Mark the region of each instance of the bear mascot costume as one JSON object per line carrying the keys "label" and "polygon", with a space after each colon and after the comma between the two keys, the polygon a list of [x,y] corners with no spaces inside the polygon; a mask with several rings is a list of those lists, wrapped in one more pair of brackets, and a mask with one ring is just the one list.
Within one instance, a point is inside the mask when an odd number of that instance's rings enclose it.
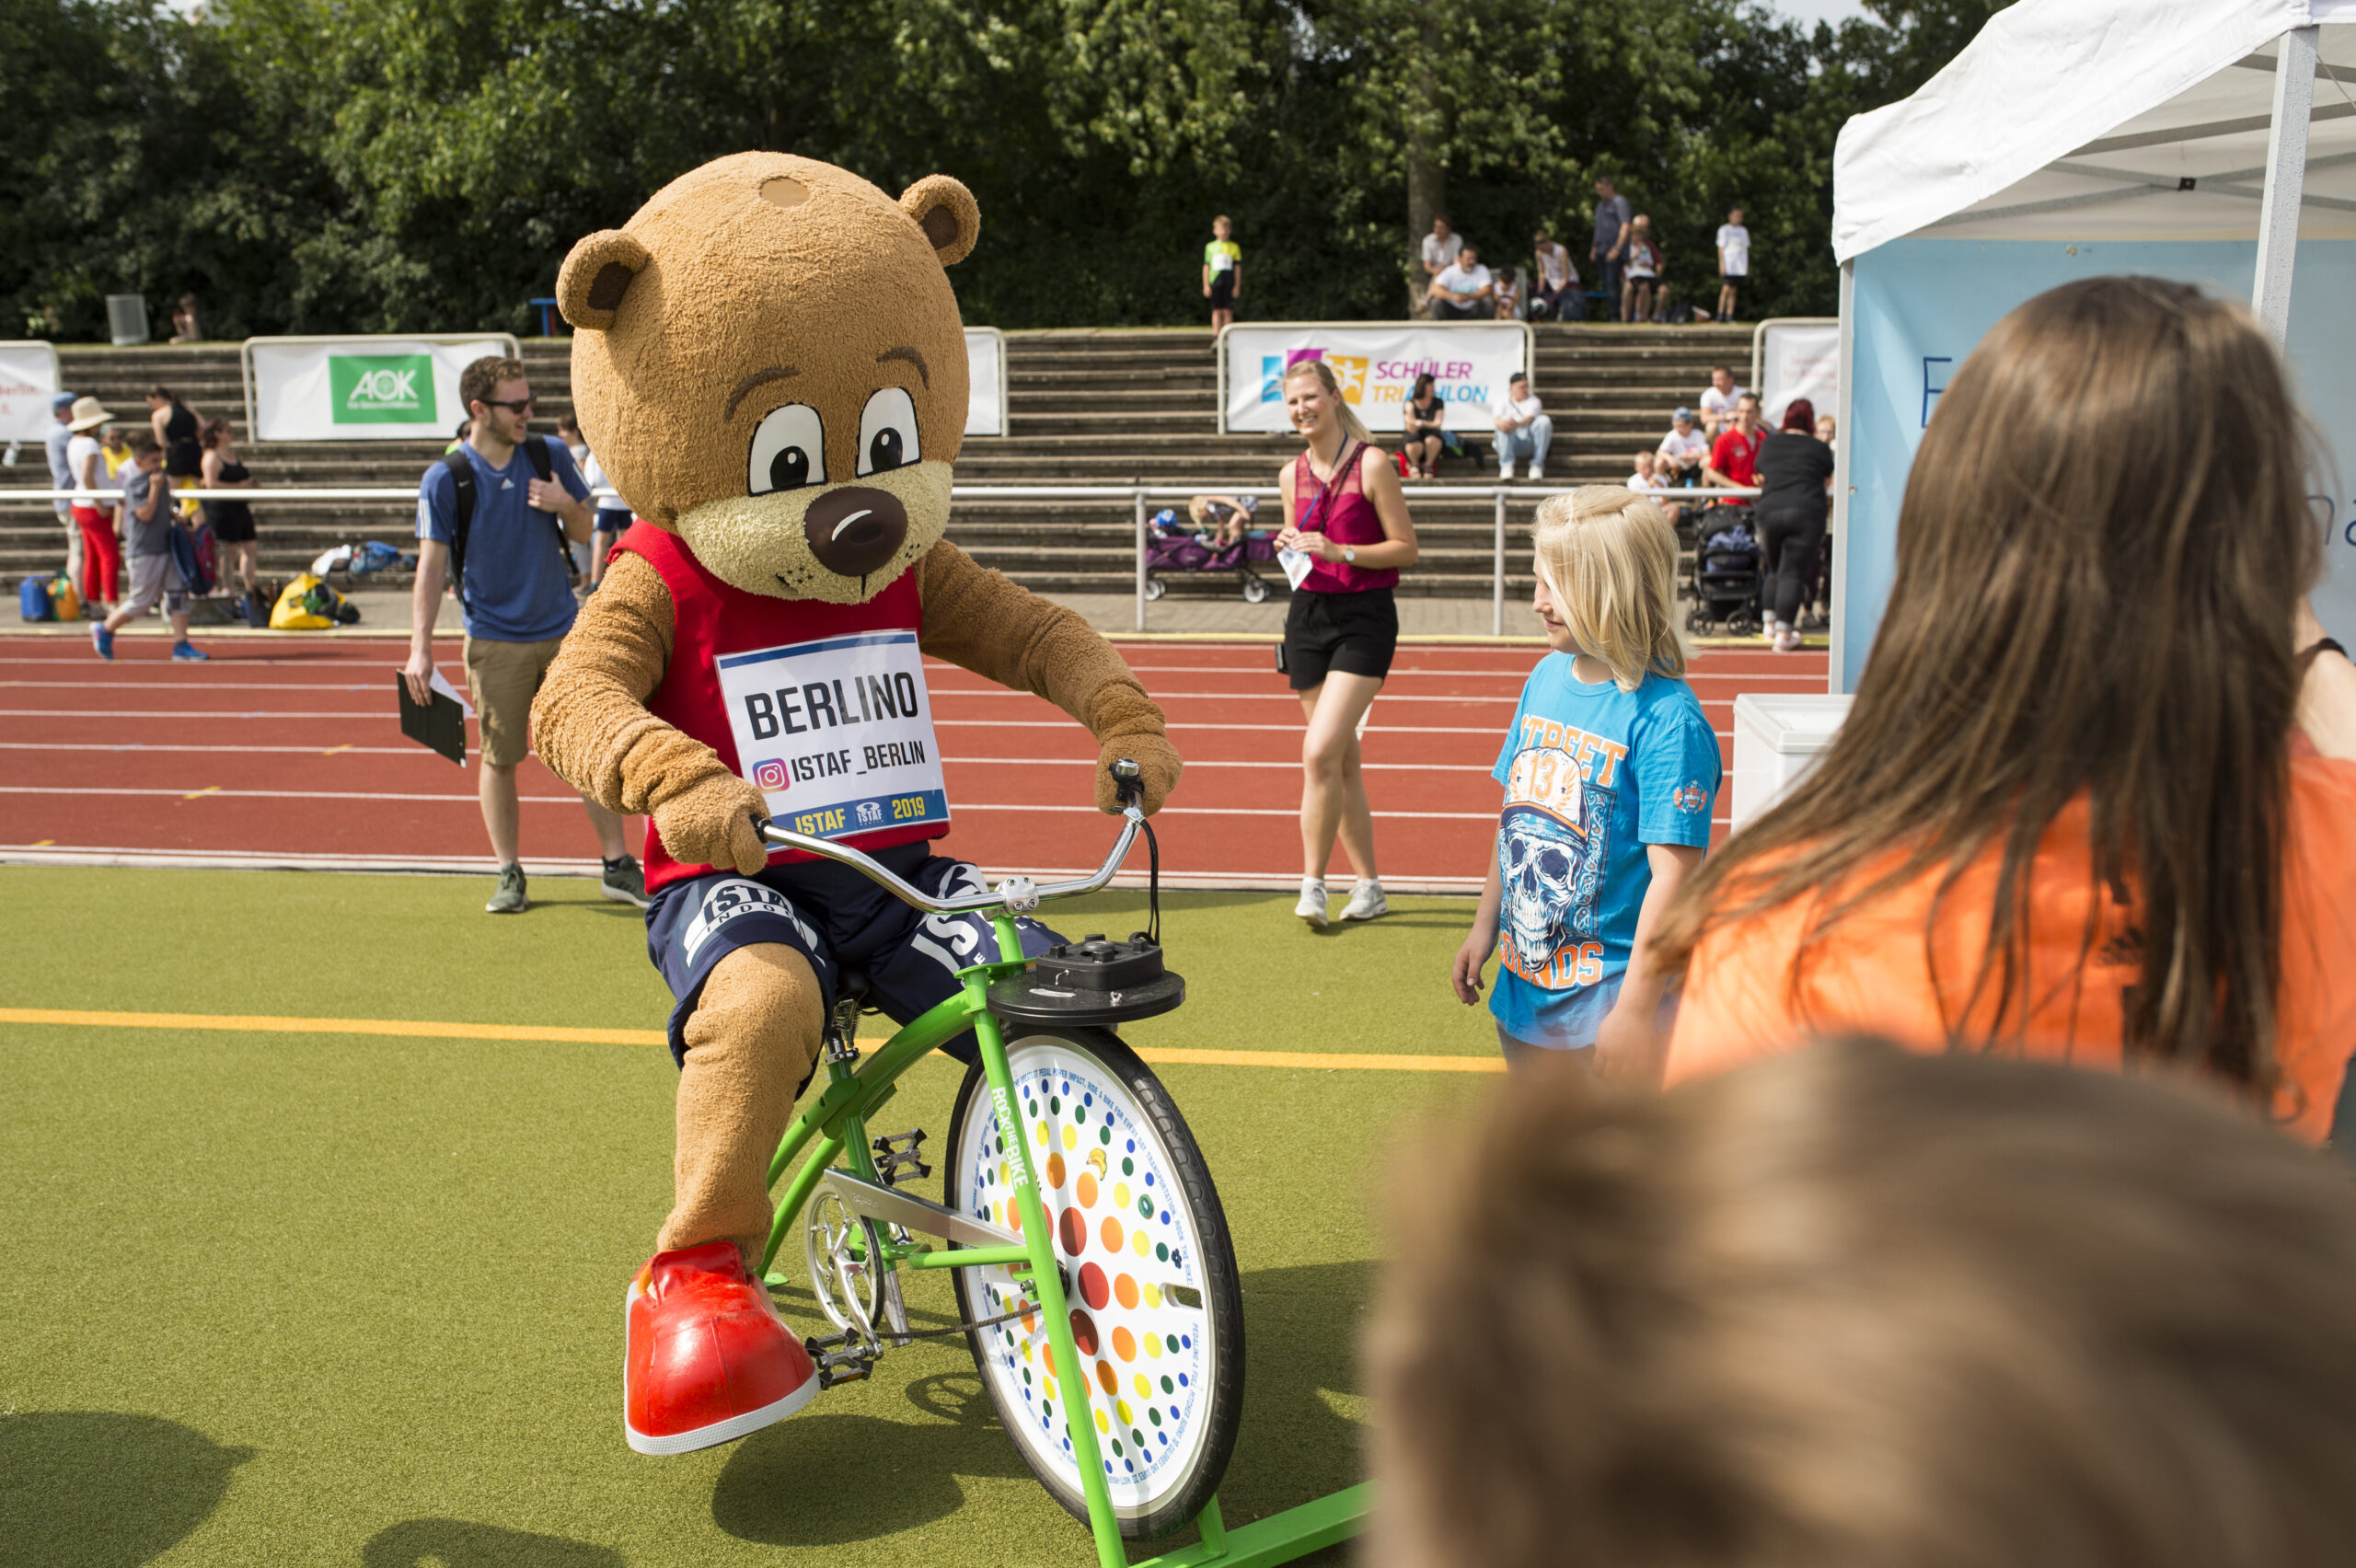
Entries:
{"label": "bear mascot costume", "polygon": [[[1075,614],[1020,588],[943,539],[969,395],[964,329],[945,270],[974,248],[980,217],[967,189],[941,175],[920,179],[897,200],[844,169],[791,156],[755,152],[719,159],[664,187],[623,227],[583,237],[565,259],[556,292],[573,337],[572,384],[582,431],[636,518],[549,671],[533,709],[538,750],[554,772],[614,812],[648,814],[649,952],[676,997],[667,1033],[677,1065],[674,1205],[626,1298],[625,1436],[639,1452],[675,1453],[728,1441],[794,1413],[818,1388],[811,1360],[752,1273],[773,1222],[766,1167],[817,1059],[838,975],[861,970],[878,1007],[905,1020],[956,993],[958,968],[996,956],[985,917],[923,917],[844,866],[764,845],[755,824],[765,817],[863,849],[933,894],[986,891],[975,869],[929,852],[951,818],[922,665],[926,654],[1056,703],[1101,743],[1096,804],[1117,812],[1113,761],[1138,762],[1147,813],[1160,808],[1182,770],[1159,710],[1114,649]],[[1029,951],[1057,939],[1026,921]]]}

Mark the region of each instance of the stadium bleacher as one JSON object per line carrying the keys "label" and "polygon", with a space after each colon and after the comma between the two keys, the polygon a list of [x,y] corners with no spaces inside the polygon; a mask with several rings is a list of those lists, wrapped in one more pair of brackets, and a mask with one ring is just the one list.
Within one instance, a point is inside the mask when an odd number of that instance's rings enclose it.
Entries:
{"label": "stadium bleacher", "polygon": [[[1273,493],[1277,467],[1299,448],[1288,436],[1218,435],[1212,337],[1198,329],[1106,329],[1008,332],[1009,435],[968,439],[957,465],[961,484],[1178,485],[1206,490],[1246,483]],[[1579,483],[1622,481],[1636,449],[1657,444],[1674,406],[1696,397],[1714,362],[1748,373],[1750,326],[1658,328],[1548,324],[1536,327],[1536,387],[1557,422],[1549,479]],[[1133,581],[1133,510],[1127,501],[959,501],[950,536],[981,559],[1040,592],[1123,593]],[[64,382],[134,421],[145,418],[144,389],[161,381],[207,417],[226,414],[246,435],[238,347],[226,342],[186,347],[60,346]],[[243,444],[240,454],[264,486],[410,487],[441,450],[440,442]],[[1484,498],[1448,502],[1421,486],[1409,488],[1425,557],[1402,593],[1485,598],[1491,591],[1493,504]],[[264,573],[289,576],[327,548],[358,537],[404,541],[412,530],[405,511],[381,502],[263,502],[257,507]],[[45,510],[0,506],[0,575],[11,580],[62,561],[62,535]],[[522,347],[538,402],[537,428],[548,432],[570,405],[568,339],[526,339]],[[39,448],[28,445],[0,476],[0,486],[46,487],[48,478]],[[1445,467],[1443,485],[1488,483],[1495,473],[1486,450]],[[1509,593],[1527,589],[1524,563],[1508,556]]]}

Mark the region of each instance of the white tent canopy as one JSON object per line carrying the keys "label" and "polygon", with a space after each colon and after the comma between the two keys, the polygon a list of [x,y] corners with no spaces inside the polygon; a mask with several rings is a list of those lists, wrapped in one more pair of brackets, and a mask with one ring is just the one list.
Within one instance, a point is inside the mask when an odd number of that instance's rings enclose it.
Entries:
{"label": "white tent canopy", "polygon": [[[1894,572],[1898,513],[1913,453],[1948,376],[1997,318],[2029,296],[2075,278],[2124,271],[2172,277],[2250,302],[2286,352],[2306,405],[2330,444],[2327,467],[2356,453],[2356,0],[2017,0],[1912,97],[1848,121],[1835,148],[1833,245],[1842,267],[1842,432],[1836,477],[1833,686],[1854,688]],[[2343,641],[2356,635],[2356,499],[2317,494],[2334,509],[2317,613]]]}
{"label": "white tent canopy", "polygon": [[[1911,98],[1851,120],[1838,137],[1833,248],[1842,262],[1903,235],[1933,230],[1943,237],[2250,237],[2257,234],[2276,85],[2276,56],[2284,33],[2324,23],[2356,23],[2356,0],[2025,0],[1994,16],[1970,45]],[[2301,236],[2356,236],[2356,26],[2324,31],[2315,78]]]}

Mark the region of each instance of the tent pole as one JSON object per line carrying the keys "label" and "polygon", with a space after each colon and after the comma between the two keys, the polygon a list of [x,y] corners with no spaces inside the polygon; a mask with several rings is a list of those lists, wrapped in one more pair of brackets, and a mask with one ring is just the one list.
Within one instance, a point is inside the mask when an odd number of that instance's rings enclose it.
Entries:
{"label": "tent pole", "polygon": [[1830,654],[1827,692],[1832,696],[1854,689],[1855,674],[1847,657],[1846,636],[1847,587],[1851,555],[1851,477],[1856,436],[1853,418],[1854,403],[1854,259],[1840,265],[1838,291],[1838,365],[1835,465],[1831,518],[1832,556],[1831,599],[1828,608]]}
{"label": "tent pole", "polygon": [[2280,40],[2253,294],[2256,315],[2279,349],[2286,340],[2317,55],[2318,29],[2313,26],[2288,30]]}

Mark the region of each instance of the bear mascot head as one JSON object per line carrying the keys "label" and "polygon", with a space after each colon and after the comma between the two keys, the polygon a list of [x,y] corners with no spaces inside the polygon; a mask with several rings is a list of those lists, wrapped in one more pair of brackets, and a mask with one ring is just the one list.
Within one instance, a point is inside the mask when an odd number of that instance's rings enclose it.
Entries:
{"label": "bear mascot head", "polygon": [[640,518],[676,534],[713,573],[748,593],[848,604],[866,601],[943,538],[968,399],[968,366],[959,310],[943,269],[973,250],[979,210],[963,184],[938,174],[916,182],[896,202],[869,182],[837,167],[786,155],[751,153],[720,159],[669,184],[620,229],[592,234],[573,247],[558,279],[559,306],[575,329],[572,383],[583,432],[611,481]]}

